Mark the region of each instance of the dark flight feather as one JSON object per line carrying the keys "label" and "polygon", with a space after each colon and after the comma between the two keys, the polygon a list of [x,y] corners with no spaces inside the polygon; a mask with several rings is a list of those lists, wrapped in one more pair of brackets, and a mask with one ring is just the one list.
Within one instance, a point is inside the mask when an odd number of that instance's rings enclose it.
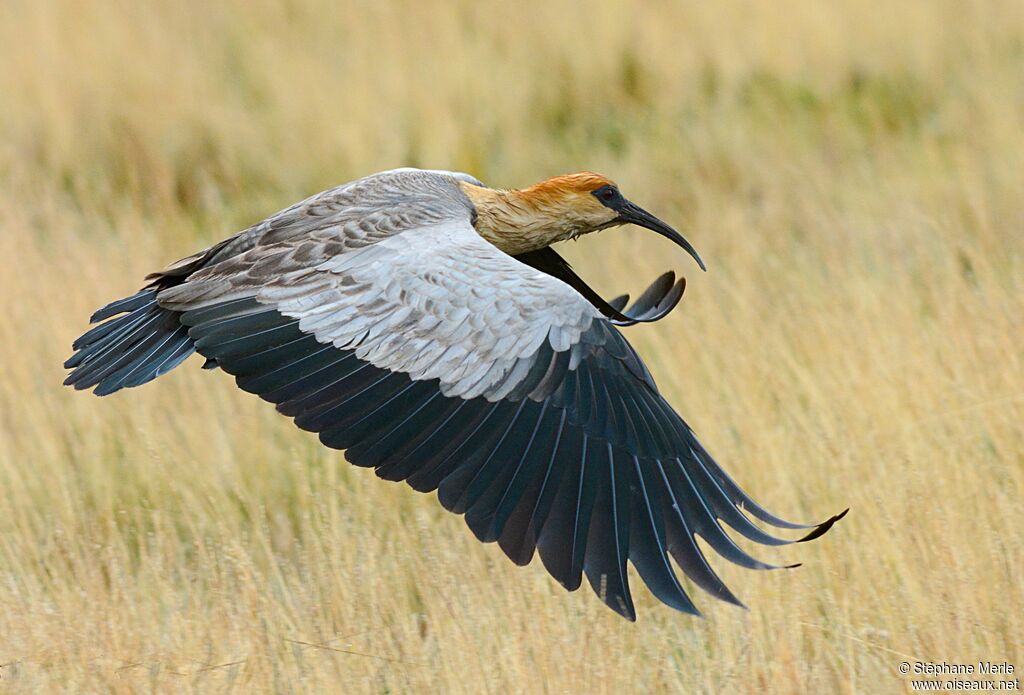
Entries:
{"label": "dark flight feather", "polygon": [[64,367],[72,370],[63,383],[79,390],[94,388],[96,395],[108,395],[126,387],[139,386],[173,369],[194,352],[194,342],[179,319],[180,314],[160,307],[155,300],[160,287],[150,287],[131,296],[111,303],[95,312],[91,318],[92,323],[104,322],[86,332],[73,343],[74,354],[64,363]]}
{"label": "dark flight feather", "polygon": [[[326,446],[346,450],[346,458],[388,480],[405,480],[418,491],[436,491],[443,506],[464,516],[472,532],[483,542],[496,542],[514,563],[527,565],[538,552],[547,571],[568,590],[578,589],[584,576],[606,605],[632,621],[636,615],[625,568],[630,561],[657,599],[681,611],[700,614],[676,577],[672,561],[699,586],[722,600],[741,605],[717,576],[694,539],[697,535],[726,559],[749,568],[775,568],[749,556],[722,530],[721,521],[754,542],[773,546],[793,542],[768,535],[744,513],[781,528],[809,529],[803,541],[824,533],[842,514],[814,527],[784,521],[762,509],[715,463],[660,394],[642,361],[610,323],[596,320],[571,350],[556,353],[547,342],[519,369],[520,379],[503,401],[444,397],[436,380],[420,381],[379,368],[299,330],[297,321],[251,299],[235,299],[179,314],[156,304],[157,289],[151,288],[106,306],[93,316],[100,323],[76,341],[68,384],[107,393],[146,382],[173,368],[196,349],[212,364],[235,376],[240,387],[271,402],[301,428],[317,433]],[[655,316],[674,300],[675,279],[667,274],[651,285],[622,317],[629,322]],[[620,297],[608,305],[619,312],[627,301]],[[565,270],[546,253],[546,261],[564,275]]]}
{"label": "dark flight feather", "polygon": [[694,539],[697,534],[726,559],[750,568],[774,568],[747,555],[719,526],[720,519],[752,540],[773,545],[789,542],[767,535],[739,510],[749,504],[695,440],[689,428],[660,397],[647,369],[614,328],[595,321],[576,369],[569,369],[568,352],[557,370],[552,367],[558,356],[545,345],[508,399],[492,403],[482,399],[444,398],[436,381],[416,382],[359,360],[350,351],[315,346],[297,334],[296,321],[279,315],[275,321],[254,300],[248,307],[236,302],[222,312],[207,308],[182,315],[201,352],[237,378],[241,386],[274,403],[300,427],[318,433],[324,445],[347,450],[346,457],[358,466],[374,467],[383,479],[402,480],[422,491],[436,490],[443,507],[464,515],[471,530],[482,542],[496,541],[513,561],[525,565],[538,550],[546,570],[569,590],[577,589],[584,574],[605,603],[626,618],[636,619],[626,573],[628,559],[658,599],[684,612],[698,613],[676,577],[670,558],[701,587],[723,600],[742,605],[714,573]]}

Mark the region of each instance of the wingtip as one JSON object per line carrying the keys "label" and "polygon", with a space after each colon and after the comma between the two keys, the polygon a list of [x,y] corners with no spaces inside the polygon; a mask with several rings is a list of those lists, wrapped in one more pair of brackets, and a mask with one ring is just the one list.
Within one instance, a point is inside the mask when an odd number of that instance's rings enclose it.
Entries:
{"label": "wingtip", "polygon": [[[595,588],[598,597],[602,603],[618,615],[633,623],[637,622],[637,615],[635,607],[627,585],[625,594],[608,595],[603,588],[599,590]],[[560,581],[564,587],[572,591],[567,585]]]}
{"label": "wingtip", "polygon": [[848,508],[840,513],[835,515],[818,525],[803,537],[795,541],[801,543],[813,540],[825,534],[831,529],[833,525],[846,516],[850,509]]}
{"label": "wingtip", "polygon": [[110,382],[102,381],[93,389],[93,394],[99,397],[103,397],[111,395],[119,391],[123,388],[123,385],[117,381]]}
{"label": "wingtip", "polygon": [[[606,597],[598,592],[598,597],[602,603],[614,613],[632,623],[637,622],[637,614],[631,598],[628,603],[621,596],[611,597]],[[560,581],[558,582],[569,591],[574,591]]]}
{"label": "wingtip", "polygon": [[[716,598],[726,603],[737,607],[744,610],[749,610],[749,607],[741,600],[727,587],[723,585],[724,591],[711,594]],[[703,615],[698,612],[694,614],[698,617],[703,617]]]}

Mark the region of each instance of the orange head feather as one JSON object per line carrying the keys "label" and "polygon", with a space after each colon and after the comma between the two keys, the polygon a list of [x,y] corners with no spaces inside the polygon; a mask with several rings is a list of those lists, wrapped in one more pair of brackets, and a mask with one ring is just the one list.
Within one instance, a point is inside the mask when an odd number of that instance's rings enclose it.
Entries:
{"label": "orange head feather", "polygon": [[463,190],[469,197],[477,212],[476,228],[480,234],[507,253],[515,254],[540,248],[617,224],[617,212],[604,205],[593,193],[607,187],[617,191],[613,182],[601,175],[589,172],[583,172],[554,177],[524,189],[514,190],[498,190],[460,184]]}
{"label": "orange head feather", "polygon": [[521,191],[522,196],[542,203],[558,201],[569,197],[581,195],[588,195],[605,186],[616,186],[611,180],[599,174],[588,172],[566,174],[547,179]]}

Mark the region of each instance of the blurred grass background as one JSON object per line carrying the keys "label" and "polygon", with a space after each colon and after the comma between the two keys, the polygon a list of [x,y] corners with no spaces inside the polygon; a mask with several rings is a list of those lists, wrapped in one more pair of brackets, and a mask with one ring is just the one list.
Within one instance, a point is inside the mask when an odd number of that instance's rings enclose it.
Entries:
{"label": "blurred grass background", "polygon": [[[901,692],[909,686],[895,671],[900,661],[1008,660],[1023,668],[1024,588],[1024,6],[1019,2],[634,2],[454,3],[376,2],[97,2],[9,0],[0,6],[0,290],[5,312],[0,333],[0,692],[704,692]],[[373,171],[405,165],[466,170],[495,186],[521,186],[560,172],[591,169],[613,177],[628,196],[683,230],[710,264],[706,275],[649,232],[620,228],[567,247],[566,254],[605,295],[639,289],[665,268],[684,269],[691,283],[679,311],[655,326],[628,330],[667,395],[725,467],[760,500],[785,516],[816,520],[850,505],[852,512],[830,535],[808,546],[758,552],[768,560],[805,563],[799,570],[758,574],[715,563],[751,611],[738,610],[695,592],[706,619],[691,619],[657,604],[635,580],[640,623],[621,621],[585,591],[569,596],[538,566],[517,569],[429,498],[354,468],[218,373],[200,373],[196,359],[156,383],[102,401],[61,387],[63,361],[93,308],[138,288],[142,275],[317,191]]]}

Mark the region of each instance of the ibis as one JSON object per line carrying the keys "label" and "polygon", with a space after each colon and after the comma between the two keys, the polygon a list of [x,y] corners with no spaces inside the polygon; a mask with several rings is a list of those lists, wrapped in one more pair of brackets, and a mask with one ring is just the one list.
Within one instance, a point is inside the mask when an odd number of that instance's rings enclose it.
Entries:
{"label": "ibis", "polygon": [[[783,520],[757,503],[720,467],[658,390],[651,373],[619,328],[664,317],[679,303],[686,283],[669,272],[657,279],[630,307],[626,296],[606,301],[580,278],[551,245],[619,225],[636,224],[670,239],[705,267],[693,246],[676,230],[625,198],[613,181],[591,172],[558,176],[524,189],[492,189],[465,173],[404,168],[371,175],[319,193],[147,277],[143,289],[94,312],[91,328],[74,342],[65,384],[103,396],[154,380],[197,352],[213,367],[232,375],[238,387],[263,398],[330,448],[344,450],[347,461],[436,496],[445,508],[462,516],[479,541],[496,543],[513,562],[525,566],[538,554],[546,571],[571,592],[586,580],[606,605],[631,621],[636,615],[627,574],[627,561],[656,598],[679,611],[700,615],[676,572],[723,601],[742,605],[711,567],[696,537],[725,559],[751,569],[777,568],[742,550],[727,529],[756,543],[775,546],[818,538],[846,512],[810,526]],[[795,530],[803,537],[788,539],[767,532],[761,524]]]}

